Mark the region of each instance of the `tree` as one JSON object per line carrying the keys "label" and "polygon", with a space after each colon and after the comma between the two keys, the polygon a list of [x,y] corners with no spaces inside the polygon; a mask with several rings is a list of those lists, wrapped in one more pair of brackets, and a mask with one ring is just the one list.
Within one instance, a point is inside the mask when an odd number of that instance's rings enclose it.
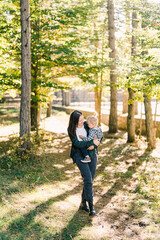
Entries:
{"label": "tree", "polygon": [[[127,124],[128,140],[126,141],[130,142],[134,142],[135,140],[135,107],[135,99],[134,101],[135,96],[134,89],[133,90],[130,86],[128,89],[129,96],[128,105],[128,111]],[[136,55],[137,41],[136,37],[134,35],[134,30],[137,29],[138,23],[137,18],[137,14],[134,10],[132,13],[132,27],[133,31],[131,47],[131,53],[133,61],[134,61],[134,56]]]}
{"label": "tree", "polygon": [[[38,114],[39,104],[43,102],[50,102],[50,91],[56,89],[68,88],[68,85],[64,81],[60,81],[58,77],[67,76],[76,72],[75,71],[78,57],[74,50],[80,42],[77,30],[85,17],[84,12],[88,12],[84,7],[80,7],[81,3],[76,5],[66,5],[66,1],[59,2],[36,0],[30,0],[31,10],[32,13],[30,17],[32,31],[31,32],[31,89],[31,116],[32,130],[37,130],[38,124],[37,117],[38,119]],[[20,27],[19,0],[10,1],[11,5],[3,1],[2,8],[3,17],[4,17],[3,23],[0,27],[1,32],[4,33],[0,38],[1,41],[6,43],[0,51],[2,51],[3,61],[0,62],[0,66],[1,70],[0,75],[1,75],[0,84],[2,84],[3,92],[8,90],[10,88],[20,89],[20,41],[21,43],[20,34]],[[6,11],[8,14],[8,10],[10,15],[6,17]]]}
{"label": "tree", "polygon": [[77,47],[80,41],[78,38],[78,31],[76,31],[85,19],[84,9],[80,8],[79,4],[74,5],[70,4],[66,5],[66,1],[62,1],[60,5],[59,1],[55,2],[50,1],[46,3],[46,2],[42,0],[37,3],[37,1],[33,2],[32,9],[33,14],[31,19],[32,27],[32,90],[31,113],[31,122],[32,130],[38,130],[38,120],[37,120],[39,105],[43,100],[49,103],[51,97],[48,97],[49,93],[43,94],[47,92],[43,88],[57,89],[61,89],[69,87],[65,83],[60,81],[59,78],[63,76],[67,76],[74,73],[75,75],[75,70],[77,62],[78,57],[75,50]]}
{"label": "tree", "polygon": [[156,147],[156,138],[154,126],[152,116],[152,112],[151,99],[146,95],[148,94],[144,94],[144,98],[145,112],[145,118],[146,132],[148,145],[148,149],[151,150],[155,149]]}
{"label": "tree", "polygon": [[[143,94],[144,98],[145,114],[146,136],[147,134],[148,148],[150,150],[157,148],[156,147],[156,138],[154,126],[152,116],[152,112],[151,99],[148,94],[145,88],[144,95]],[[142,44],[143,51],[142,52],[142,56],[148,54],[148,50],[145,49],[145,42],[143,39]],[[146,23],[145,25],[144,20],[142,20],[142,28],[145,29],[146,27]],[[148,64],[146,62],[143,66],[144,68],[147,67]]]}
{"label": "tree", "polygon": [[95,110],[98,115],[98,120],[99,126],[101,123],[101,107],[102,93],[108,82],[108,75],[109,57],[108,42],[107,40],[108,36],[107,27],[106,14],[107,16],[106,1],[94,1],[90,0],[88,6],[86,6],[87,12],[87,20],[84,25],[79,28],[79,34],[81,42],[80,47],[76,50],[79,52],[79,56],[77,68],[77,74],[80,79],[82,79],[84,84],[86,83],[90,84],[90,88],[94,89],[95,97]]}
{"label": "tree", "polygon": [[20,90],[21,82],[21,66],[20,68],[21,62],[20,58],[21,48],[20,26],[20,7],[18,2],[19,7],[15,6],[18,4],[17,3],[16,1],[0,1],[0,23],[1,21],[0,28],[0,90],[0,98],[4,93],[8,92],[15,91],[18,89]]}
{"label": "tree", "polygon": [[116,68],[116,58],[115,39],[115,34],[114,15],[114,4],[113,0],[108,0],[108,22],[109,40],[109,47],[111,51],[110,50],[109,56],[111,61],[110,72],[110,107],[109,126],[109,132],[112,133],[116,133],[117,131],[118,126],[117,115],[117,90],[116,85],[117,81]]}
{"label": "tree", "polygon": [[30,140],[30,127],[31,123],[30,118],[30,109],[31,89],[31,46],[30,25],[30,11],[29,0],[22,0],[20,1],[21,15],[21,75],[22,81],[21,92],[21,96],[20,117],[20,137],[22,138],[23,142],[22,144],[23,148],[28,149],[30,146],[29,142]]}

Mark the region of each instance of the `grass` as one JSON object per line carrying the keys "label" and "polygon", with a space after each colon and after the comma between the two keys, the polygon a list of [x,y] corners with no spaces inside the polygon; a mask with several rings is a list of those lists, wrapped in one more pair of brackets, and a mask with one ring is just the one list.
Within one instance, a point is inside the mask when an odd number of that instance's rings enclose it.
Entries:
{"label": "grass", "polygon": [[18,123],[19,119],[19,109],[18,105],[12,106],[8,105],[10,104],[5,103],[4,104],[0,104],[0,125],[1,127],[6,126],[13,124]]}
{"label": "grass", "polygon": [[[112,239],[116,240],[121,239],[127,240],[148,239],[160,239],[160,215],[159,211],[160,205],[160,141],[157,142],[157,149],[152,152],[147,152],[145,140],[138,141],[134,144],[127,144],[125,133],[119,132],[119,138],[105,138],[99,148],[99,157],[96,175],[94,183],[94,201],[97,214],[94,218],[89,217],[87,213],[79,210],[80,198],[82,187],[82,180],[78,168],[74,165],[69,157],[70,147],[71,144],[67,135],[63,133],[56,134],[40,130],[40,146],[37,145],[32,154],[32,158],[20,167],[5,169],[1,167],[0,172],[0,240],[20,240],[24,239],[47,240],[53,239],[58,240],[107,240]],[[7,155],[9,150],[14,147],[17,138],[10,138],[9,140],[0,142],[0,156]]]}

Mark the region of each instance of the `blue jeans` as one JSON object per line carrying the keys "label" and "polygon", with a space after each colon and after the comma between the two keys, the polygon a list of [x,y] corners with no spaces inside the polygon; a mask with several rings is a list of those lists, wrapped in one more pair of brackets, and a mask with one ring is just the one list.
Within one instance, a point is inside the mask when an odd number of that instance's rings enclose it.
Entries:
{"label": "blue jeans", "polygon": [[77,149],[76,158],[76,163],[81,173],[81,175],[83,179],[84,185],[82,193],[82,200],[85,200],[89,202],[93,202],[93,182],[95,175],[97,163],[97,155],[96,153],[91,155],[90,158],[91,158],[91,162],[87,163],[82,163],[81,161],[83,158],[83,156],[80,150],[81,149]]}

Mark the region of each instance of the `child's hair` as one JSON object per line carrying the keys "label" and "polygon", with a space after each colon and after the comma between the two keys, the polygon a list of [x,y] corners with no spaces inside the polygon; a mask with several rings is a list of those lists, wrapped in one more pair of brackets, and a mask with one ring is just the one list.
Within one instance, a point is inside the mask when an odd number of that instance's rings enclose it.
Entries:
{"label": "child's hair", "polygon": [[94,125],[98,125],[98,120],[96,116],[92,115],[87,117],[87,122],[89,122]]}

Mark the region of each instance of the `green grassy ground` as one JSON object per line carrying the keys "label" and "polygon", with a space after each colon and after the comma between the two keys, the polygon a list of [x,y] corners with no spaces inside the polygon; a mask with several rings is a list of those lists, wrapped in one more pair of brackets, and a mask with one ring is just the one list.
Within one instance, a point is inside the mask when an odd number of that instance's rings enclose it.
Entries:
{"label": "green grassy ground", "polygon": [[[160,189],[159,184],[160,172],[160,166],[158,150],[154,151],[152,154],[145,149],[146,145],[142,141],[132,145],[126,144],[125,134],[119,133],[118,137],[113,139],[105,138],[99,150],[99,159],[96,176],[94,184],[94,199],[97,215],[93,218],[89,217],[87,213],[78,210],[82,185],[82,180],[77,168],[69,157],[70,142],[67,135],[41,132],[41,145],[34,153],[33,159],[29,163],[14,169],[0,169],[0,199],[1,203],[0,208],[0,239],[51,239],[63,240],[76,239],[74,240],[90,239],[159,239],[160,225],[159,201]],[[0,142],[0,151],[1,157],[6,151],[6,155],[15,139],[9,141],[11,142]]]}
{"label": "green grassy ground", "polygon": [[19,108],[18,104],[16,105],[15,103],[15,106],[11,106],[11,105],[6,103],[2,104],[1,102],[0,107],[0,127],[7,126],[13,124],[18,123],[19,119]]}
{"label": "green grassy ground", "polygon": [[[72,239],[77,240],[117,240],[121,239],[126,240],[160,240],[160,233],[160,150],[160,143],[157,139],[157,149],[152,152],[147,151],[144,139],[138,140],[133,144],[126,144],[126,133],[120,132],[112,137],[104,133],[104,139],[99,149],[99,157],[94,185],[94,203],[97,214],[94,218],[88,217],[88,213],[79,210],[80,199],[83,183],[78,168],[74,165],[69,157],[70,147],[70,141],[68,137],[65,133],[52,133],[40,130],[40,145],[35,147],[32,153],[30,160],[18,167],[6,169],[1,164],[0,173],[0,240],[14,240],[31,239],[38,240],[43,239],[68,240]],[[17,138],[13,137],[8,140],[0,142],[0,164],[3,157],[11,156],[14,161]]]}

